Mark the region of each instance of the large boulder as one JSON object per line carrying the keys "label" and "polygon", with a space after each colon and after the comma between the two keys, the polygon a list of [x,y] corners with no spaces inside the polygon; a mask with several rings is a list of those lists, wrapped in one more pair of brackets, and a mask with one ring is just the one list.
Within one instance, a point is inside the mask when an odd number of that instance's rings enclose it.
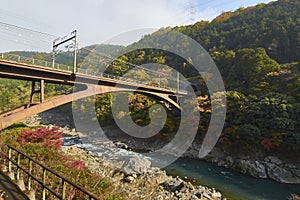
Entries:
{"label": "large boulder", "polygon": [[267,163],[271,163],[277,165],[281,165],[282,163],[282,162],[278,157],[274,156],[269,156],[267,157],[263,160]]}
{"label": "large boulder", "polygon": [[147,172],[151,167],[151,162],[145,158],[139,157],[140,156],[137,156],[130,158],[123,163],[120,169],[120,171],[124,172],[126,174],[142,174]]}
{"label": "large boulder", "polygon": [[270,156],[266,158],[265,159],[265,164],[267,173],[269,178],[282,183],[300,183],[300,173],[299,175],[300,170],[295,167],[296,166],[290,165],[283,165],[281,160],[279,158],[271,156]]}
{"label": "large boulder", "polygon": [[259,178],[267,178],[267,175],[266,170],[264,165],[257,161],[241,160],[240,159],[239,166],[240,168],[243,173],[248,173],[253,176]]}
{"label": "large boulder", "polygon": [[173,178],[169,180],[167,180],[161,184],[166,190],[173,192],[181,190],[184,186],[184,181],[181,179],[177,177],[178,178]]}

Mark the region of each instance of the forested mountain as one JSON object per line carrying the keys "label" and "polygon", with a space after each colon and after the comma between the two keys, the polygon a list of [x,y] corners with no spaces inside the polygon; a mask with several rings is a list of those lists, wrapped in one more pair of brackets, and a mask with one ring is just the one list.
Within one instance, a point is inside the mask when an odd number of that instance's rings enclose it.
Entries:
{"label": "forested mountain", "polygon": [[204,21],[187,26],[177,27],[175,29],[190,36],[199,42],[207,50],[211,52],[215,51],[236,50],[242,48],[254,48],[261,47],[265,49],[270,56],[272,58],[281,63],[300,61],[300,0],[279,0],[268,4],[259,4],[256,6],[245,8],[241,8],[233,12],[225,12],[209,23]]}
{"label": "forested mountain", "polygon": [[[177,38],[166,31],[171,29],[184,33],[196,40],[210,53],[221,73],[227,92],[227,113],[225,126],[220,142],[227,147],[238,146],[247,153],[259,150],[286,151],[299,149],[300,145],[300,86],[300,63],[300,0],[281,0],[267,4],[261,4],[247,8],[241,8],[233,12],[225,12],[211,22],[198,22],[193,25],[162,29],[144,38],[128,47],[130,49],[137,49],[123,55],[122,59],[139,65],[152,62],[170,66],[180,72],[188,79],[197,75],[193,69],[193,60],[186,60],[169,52],[152,49],[138,49],[145,44],[162,44],[171,47],[177,45]],[[204,97],[209,97],[203,80],[199,77],[198,82],[202,95],[199,99],[202,117],[199,134],[205,134],[210,115],[206,112],[210,109],[207,102],[203,101]],[[127,68],[123,68],[122,73],[126,72]],[[183,49],[186,44],[180,44]],[[186,52],[191,51],[187,47]]]}
{"label": "forested mountain", "polygon": [[[225,126],[220,142],[225,146],[239,145],[247,151],[260,149],[268,151],[272,150],[277,151],[281,149],[292,152],[300,147],[300,72],[300,0],[278,0],[278,1],[246,8],[241,8],[233,12],[225,12],[210,22],[203,21],[187,26],[161,29],[157,32],[147,36],[126,48],[131,49],[137,49],[124,54],[119,58],[125,61],[139,65],[150,63],[162,64],[158,71],[169,73],[168,69],[163,66],[169,66],[180,72],[189,80],[197,74],[192,65],[193,61],[184,59],[171,53],[153,49],[138,49],[141,44],[149,42],[164,43],[165,30],[172,29],[188,35],[201,44],[210,54],[220,71],[227,91],[227,113]],[[199,99],[199,104],[202,120],[200,125],[199,134],[205,134],[210,116],[209,97],[205,84],[202,78],[191,80],[198,83],[202,95]],[[131,104],[131,113],[138,113],[132,117],[139,124],[148,123],[148,119],[141,119],[147,115],[148,109],[155,101],[137,95]],[[101,52],[107,54],[127,51],[121,46],[100,46],[84,47],[79,51],[78,62],[79,67],[86,57],[92,51]],[[98,98],[98,104],[97,114],[100,119],[111,121],[110,106],[110,95],[104,95]],[[107,72],[121,76],[130,69],[121,62],[117,61],[108,64]],[[19,54],[51,61],[51,53],[14,52]],[[57,62],[72,65],[73,61],[70,53],[64,53],[57,56]],[[99,62],[84,67],[95,70],[99,70]],[[149,79],[143,71],[133,75]],[[176,44],[176,38],[168,38],[170,46]],[[168,127],[175,127],[171,120],[168,120]],[[10,100],[0,100],[2,105]],[[8,84],[6,80],[1,80],[1,84]],[[134,104],[147,106],[135,107]],[[11,84],[12,87],[19,88],[15,85]],[[19,90],[23,92],[23,87]]]}

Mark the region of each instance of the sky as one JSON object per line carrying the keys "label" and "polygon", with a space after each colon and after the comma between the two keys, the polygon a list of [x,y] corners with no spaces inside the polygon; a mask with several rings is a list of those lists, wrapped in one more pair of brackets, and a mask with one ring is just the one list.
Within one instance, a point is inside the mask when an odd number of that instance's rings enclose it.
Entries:
{"label": "sky", "polygon": [[[58,37],[69,35],[73,30],[77,30],[78,40],[79,47],[95,44],[120,42],[123,46],[141,38],[141,36],[162,27],[186,25],[194,23],[201,20],[211,20],[220,14],[225,11],[233,11],[241,7],[245,7],[255,5],[259,3],[267,3],[271,0],[150,0],[64,0],[12,0],[6,1],[2,0],[0,11],[0,51],[17,50],[24,50],[51,51],[52,45],[52,41]],[[131,36],[128,40],[121,40],[113,39],[124,33]],[[17,27],[23,27],[30,30],[25,31]],[[13,28],[5,23],[17,26]],[[41,33],[32,32],[31,29]],[[41,34],[46,33],[50,35]]]}

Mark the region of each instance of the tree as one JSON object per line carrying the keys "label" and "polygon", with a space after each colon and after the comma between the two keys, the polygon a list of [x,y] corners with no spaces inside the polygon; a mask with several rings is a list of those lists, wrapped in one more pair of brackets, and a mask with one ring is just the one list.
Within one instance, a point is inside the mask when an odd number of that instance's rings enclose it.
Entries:
{"label": "tree", "polygon": [[258,144],[261,140],[261,132],[259,128],[251,124],[244,124],[240,126],[239,126],[236,131],[237,135],[238,136],[240,140],[242,140],[247,143],[254,143]]}
{"label": "tree", "polygon": [[235,87],[239,88],[240,91],[247,91],[248,94],[253,89],[253,87],[263,80],[267,73],[277,71],[280,69],[280,65],[274,60],[269,57],[266,52],[263,48],[251,49],[247,48],[245,49],[241,49],[237,51],[235,59],[234,64],[229,73],[230,78],[229,79],[230,83]]}
{"label": "tree", "polygon": [[245,113],[246,119],[245,117],[245,122],[247,121],[254,125],[258,127],[263,131],[270,133],[272,129],[273,130],[281,132],[286,132],[291,131],[295,129],[295,125],[297,122],[296,111],[297,113],[296,103],[293,97],[287,96],[283,94],[277,93],[269,93],[259,97],[252,95],[248,97],[249,100],[248,107]]}
{"label": "tree", "polygon": [[248,99],[247,99],[245,95],[239,92],[235,91],[230,91],[226,92],[227,103],[226,122],[227,122],[229,126],[234,125],[239,125],[243,121],[244,113],[247,108]]}

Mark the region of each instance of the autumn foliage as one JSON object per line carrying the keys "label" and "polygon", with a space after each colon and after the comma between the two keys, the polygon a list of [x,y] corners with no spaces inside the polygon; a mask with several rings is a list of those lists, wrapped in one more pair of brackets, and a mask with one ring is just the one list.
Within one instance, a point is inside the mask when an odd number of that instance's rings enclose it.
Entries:
{"label": "autumn foliage", "polygon": [[86,168],[85,162],[80,160],[75,160],[70,162],[66,165],[70,168],[77,169],[79,170],[82,170]]}
{"label": "autumn foliage", "polygon": [[62,133],[59,129],[59,127],[54,127],[50,128],[43,126],[45,127],[37,128],[34,130],[23,130],[18,136],[17,141],[21,142],[22,143],[40,143],[45,147],[49,147],[55,149],[60,149],[62,145],[62,141],[61,136],[62,138]]}

